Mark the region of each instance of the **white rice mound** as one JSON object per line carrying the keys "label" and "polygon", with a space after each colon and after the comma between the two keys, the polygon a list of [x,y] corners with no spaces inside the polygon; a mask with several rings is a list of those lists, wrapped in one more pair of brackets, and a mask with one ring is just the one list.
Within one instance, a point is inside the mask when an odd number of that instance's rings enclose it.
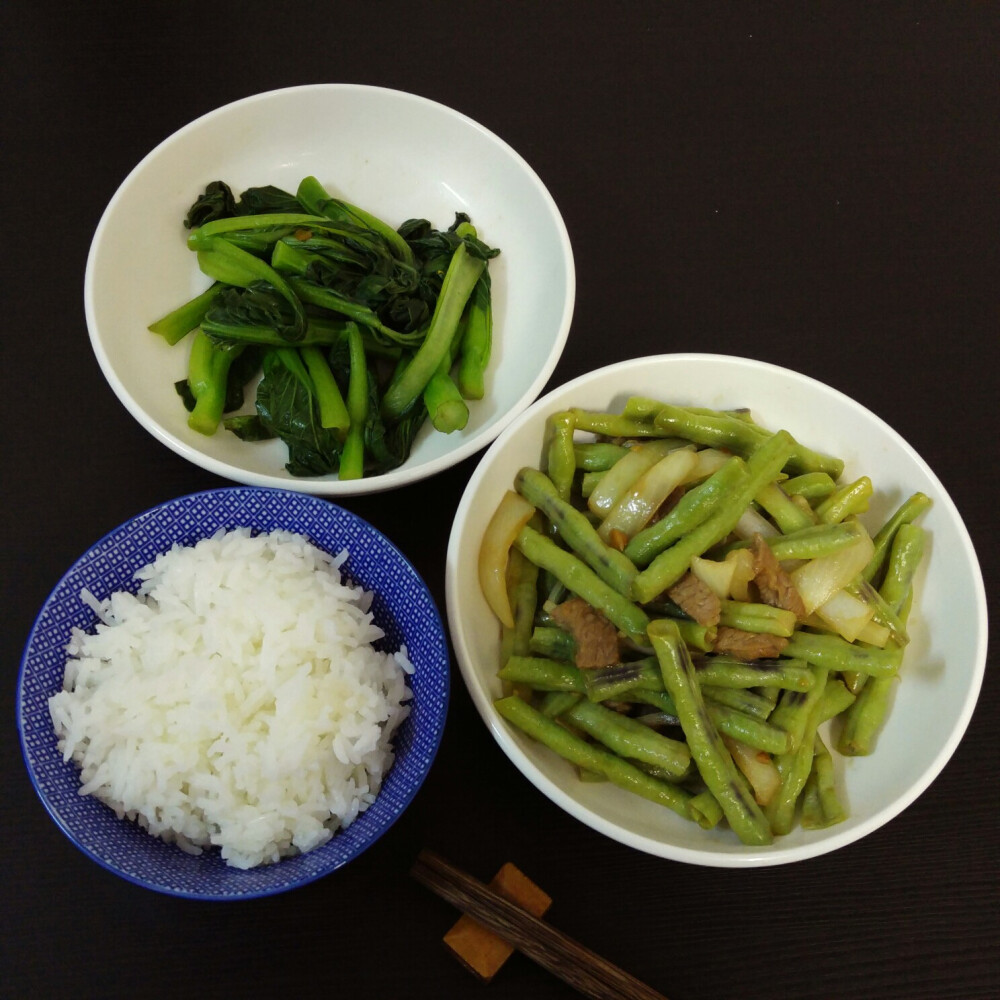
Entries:
{"label": "white rice mound", "polygon": [[82,596],[101,618],[93,634],[73,630],[63,689],[48,701],[63,760],[77,762],[81,771],[80,795],[93,795],[152,834],[195,854],[216,845],[227,864],[244,869],[317,848],[372,804],[393,761],[392,735],[409,712],[407,675],[413,671],[404,646],[396,653],[379,653],[371,645],[384,635],[370,614],[371,594],[342,580],[340,569],[348,553],[332,558],[300,535],[282,531],[253,536],[248,528],[217,533],[191,547],[175,546],[135,574],[141,584],[137,596],[121,591],[100,603],[84,590]]}

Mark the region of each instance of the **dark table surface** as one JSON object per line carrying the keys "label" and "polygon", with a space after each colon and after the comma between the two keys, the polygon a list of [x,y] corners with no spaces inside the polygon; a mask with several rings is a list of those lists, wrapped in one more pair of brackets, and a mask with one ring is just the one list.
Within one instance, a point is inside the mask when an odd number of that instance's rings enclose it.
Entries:
{"label": "dark table surface", "polygon": [[[224,483],[163,448],[130,417],[104,382],[88,342],[81,299],[85,258],[96,223],[118,184],[148,150],[195,116],[255,92],[310,82],[358,82],[408,90],[456,108],[504,138],[532,164],[561,208],[575,249],[579,290],[573,328],[551,387],[603,364],[651,353],[701,351],[745,355],[797,369],[851,395],[893,425],[933,466],[962,513],[977,549],[990,595],[997,589],[997,338],[998,22],[995,5],[797,5],[781,12],[753,5],[292,3],[57,4],[51,0],[10,0],[0,7],[3,202],[2,465],[2,798],[7,847],[0,880],[0,994],[11,997],[342,996],[570,997],[569,988],[517,955],[489,987],[479,986],[439,944],[455,912],[407,876],[418,850],[429,846],[483,879],[512,859],[555,897],[549,920],[672,997],[983,997],[1000,995],[997,742],[1000,685],[990,671],[966,736],[942,774],[907,811],[859,843],[813,861],[751,871],[704,869],[652,858],[600,836],[553,806],[508,762],[476,714],[455,670],[447,731],[431,774],[406,815],[362,857],[330,877],[274,899],[215,905],[155,895],[108,874],[77,851],[50,822],[22,769],[13,712],[18,659],[35,614],[67,566],[111,527],[164,499]],[[392,538],[411,558],[445,611],[444,554],[453,510],[478,456],[430,480],[387,494],[342,501]]]}

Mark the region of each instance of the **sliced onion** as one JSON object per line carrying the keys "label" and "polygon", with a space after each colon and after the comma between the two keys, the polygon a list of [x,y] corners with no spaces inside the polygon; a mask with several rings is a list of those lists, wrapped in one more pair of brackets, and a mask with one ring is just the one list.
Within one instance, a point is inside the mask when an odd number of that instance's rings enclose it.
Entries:
{"label": "sliced onion", "polygon": [[868,533],[862,530],[854,543],[829,555],[809,560],[790,574],[792,581],[803,601],[807,615],[812,613],[832,597],[835,593],[848,585],[866,567],[874,552],[874,545]]}
{"label": "sliced onion", "polygon": [[755,579],[755,570],[753,554],[750,549],[743,548],[730,551],[724,561],[733,564],[734,568],[728,596],[737,601],[750,601],[751,597],[749,584]]}
{"label": "sliced onion", "polygon": [[891,632],[889,628],[873,620],[866,624],[857,636],[857,640],[881,648],[885,648],[888,644],[891,637]]}
{"label": "sliced onion", "polygon": [[770,755],[723,734],[723,739],[738,769],[744,774],[752,789],[758,805],[765,806],[771,801],[781,785],[781,776]]}
{"label": "sliced onion", "polygon": [[696,462],[689,474],[681,481],[685,484],[704,480],[716,472],[732,457],[731,453],[712,448],[703,448],[696,452]]}
{"label": "sliced onion", "polygon": [[831,598],[815,609],[816,616],[824,622],[826,627],[838,633],[849,642],[853,642],[872,619],[874,608],[845,590],[838,590]]}
{"label": "sliced onion", "polygon": [[486,527],[480,547],[478,561],[478,575],[482,592],[488,604],[503,625],[510,628],[515,625],[510,605],[506,581],[506,571],[511,547],[518,534],[535,513],[535,508],[517,493],[507,490]]}
{"label": "sliced onion", "polygon": [[721,599],[729,598],[736,565],[735,560],[728,559],[724,561],[711,560],[696,556],[691,559],[691,572],[714,593]]}
{"label": "sliced onion", "polygon": [[692,470],[697,461],[695,452],[690,449],[681,449],[672,452],[658,461],[637,478],[623,493],[608,512],[597,529],[604,542],[609,542],[613,532],[621,532],[629,539],[642,529],[660,506]]}
{"label": "sliced onion", "polygon": [[739,519],[734,529],[735,534],[740,538],[746,540],[752,539],[756,533],[765,538],[774,537],[780,533],[776,526],[760,514],[752,505],[746,509]]}
{"label": "sliced onion", "polygon": [[609,469],[604,474],[588,498],[588,507],[594,513],[603,517],[609,512],[621,496],[644,472],[670,452],[684,446],[684,442],[674,439],[656,439],[635,445]]}

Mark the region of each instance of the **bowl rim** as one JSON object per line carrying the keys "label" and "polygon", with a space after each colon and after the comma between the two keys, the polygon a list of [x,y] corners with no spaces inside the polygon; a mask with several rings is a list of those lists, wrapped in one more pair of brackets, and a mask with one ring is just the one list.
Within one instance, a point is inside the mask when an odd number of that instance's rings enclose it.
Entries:
{"label": "bowl rim", "polygon": [[[576,297],[576,265],[567,226],[551,193],[532,166],[509,143],[467,115],[433,99],[395,88],[344,82],[296,85],[255,93],[209,110],[171,133],[144,155],[122,180],[103,211],[91,239],[84,272],[84,312],[90,342],[103,375],[122,404],[152,436],[175,453],[207,471],[240,484],[327,496],[354,496],[387,491],[422,480],[452,467],[489,444],[539,396],[559,361],[570,332]],[[342,482],[336,476],[292,478],[247,470],[202,452],[180,438],[152,418],[117,375],[97,326],[95,295],[95,275],[98,252],[117,205],[151,160],[155,159],[163,149],[214,120],[240,108],[293,96],[307,92],[377,94],[418,104],[465,124],[501,149],[520,168],[537,189],[549,211],[562,252],[566,275],[563,291],[564,303],[555,340],[548,356],[529,385],[512,407],[444,454],[411,467],[403,466],[380,475]]]}
{"label": "bowl rim", "polygon": [[[881,417],[845,393],[813,377],[773,363],[740,356],[698,352],[678,352],[631,358],[588,371],[550,390],[510,424],[485,453],[467,483],[454,518],[446,556],[446,606],[452,643],[462,678],[478,712],[502,750],[519,771],[548,798],[578,820],[622,844],[665,859],[708,867],[741,868],[775,866],[819,857],[863,838],[895,818],[924,792],[948,763],[968,728],[983,683],[987,654],[988,614],[983,575],[969,532],[954,502],[936,474],[914,448]],[[826,831],[822,840],[783,848],[779,841],[767,848],[747,847],[736,854],[675,845],[624,829],[597,814],[565,792],[560,785],[538,770],[519,746],[513,729],[499,717],[478,677],[458,612],[460,549],[460,536],[473,505],[474,494],[493,462],[519,430],[558,401],[593,382],[613,374],[663,362],[671,364],[700,363],[722,363],[754,369],[797,380],[861,410],[868,419],[878,424],[921,470],[938,492],[941,505],[955,525],[971,575],[976,598],[975,619],[977,630],[973,668],[966,694],[955,725],[930,765],[919,778],[884,807],[848,829]]]}
{"label": "bowl rim", "polygon": [[[329,875],[361,856],[388,832],[416,798],[428,776],[442,744],[450,703],[451,658],[448,650],[446,629],[440,610],[426,582],[406,554],[385,534],[360,515],[326,499],[279,488],[235,484],[186,493],[160,502],[122,521],[91,544],[61,575],[39,608],[26,639],[18,668],[15,695],[15,718],[22,761],[34,791],[50,818],[74,847],[105,870],[137,886],[168,896],[212,902],[228,902],[273,896],[304,886]],[[30,659],[43,617],[69,578],[85,565],[93,552],[139,521],[156,518],[169,508],[207,498],[217,498],[240,493],[259,495],[284,495],[299,504],[323,505],[376,534],[401,563],[408,568],[428,597],[427,611],[432,615],[436,642],[441,646],[445,676],[444,696],[432,714],[433,739],[422,759],[416,782],[400,802],[400,807],[348,858],[338,858],[329,866],[275,886],[265,886],[244,892],[223,892],[182,890],[132,874],[98,854],[82,842],[40,783],[29,753],[24,716],[24,694]],[[363,822],[366,810],[354,822]]]}

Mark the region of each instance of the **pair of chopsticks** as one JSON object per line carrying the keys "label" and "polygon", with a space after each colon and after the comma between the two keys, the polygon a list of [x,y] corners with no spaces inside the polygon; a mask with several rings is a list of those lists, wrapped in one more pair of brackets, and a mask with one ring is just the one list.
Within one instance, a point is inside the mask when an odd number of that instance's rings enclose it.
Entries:
{"label": "pair of chopsticks", "polygon": [[529,958],[566,982],[583,995],[601,1000],[667,1000],[664,996],[552,926],[494,892],[486,885],[432,852],[423,849],[411,869],[411,875],[420,883],[506,941]]}

